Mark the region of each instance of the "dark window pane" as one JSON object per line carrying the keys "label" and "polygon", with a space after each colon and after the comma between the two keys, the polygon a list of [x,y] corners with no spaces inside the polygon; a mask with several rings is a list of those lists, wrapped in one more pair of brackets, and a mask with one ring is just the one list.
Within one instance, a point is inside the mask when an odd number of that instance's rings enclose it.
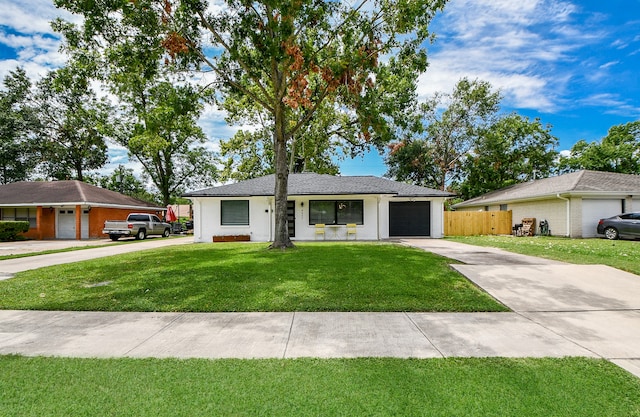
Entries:
{"label": "dark window pane", "polygon": [[221,225],[249,225],[249,200],[223,200],[221,203]]}
{"label": "dark window pane", "polygon": [[335,224],[335,201],[329,201],[311,200],[309,203],[309,224]]}
{"label": "dark window pane", "polygon": [[337,223],[340,224],[349,224],[347,223],[363,224],[363,200],[352,200],[350,201],[340,201],[336,202],[337,210]]}

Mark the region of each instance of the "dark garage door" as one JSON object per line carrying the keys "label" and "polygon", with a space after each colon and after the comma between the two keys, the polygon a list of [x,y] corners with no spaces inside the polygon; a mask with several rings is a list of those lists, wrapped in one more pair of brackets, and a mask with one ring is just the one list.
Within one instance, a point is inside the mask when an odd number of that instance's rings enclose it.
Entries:
{"label": "dark garage door", "polygon": [[389,233],[391,237],[410,236],[430,236],[430,201],[419,201],[417,202],[389,202]]}

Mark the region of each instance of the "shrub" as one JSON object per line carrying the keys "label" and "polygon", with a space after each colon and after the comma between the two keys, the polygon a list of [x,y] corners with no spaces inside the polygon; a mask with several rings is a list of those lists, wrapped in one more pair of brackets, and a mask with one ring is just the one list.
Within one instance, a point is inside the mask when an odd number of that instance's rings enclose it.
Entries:
{"label": "shrub", "polygon": [[25,233],[29,230],[30,226],[29,221],[0,221],[0,241],[13,241],[17,239],[20,233]]}

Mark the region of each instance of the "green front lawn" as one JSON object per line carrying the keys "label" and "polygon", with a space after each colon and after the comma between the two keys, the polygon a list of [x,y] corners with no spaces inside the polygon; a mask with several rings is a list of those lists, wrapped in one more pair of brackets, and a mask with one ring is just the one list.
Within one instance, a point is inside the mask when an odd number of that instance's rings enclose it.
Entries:
{"label": "green front lawn", "polygon": [[435,359],[431,360],[379,359],[216,360],[94,359],[30,358],[7,356],[0,358],[0,416],[151,416],[406,416],[525,416],[529,417],[568,416],[621,417],[640,416],[640,380],[604,360],[578,358],[552,359]]}
{"label": "green front lawn", "polygon": [[604,264],[640,275],[640,241],[617,240],[613,241],[602,239],[573,239],[557,237],[539,237],[487,236],[471,236],[467,237],[447,237],[448,240],[475,245],[501,248],[516,253],[563,261],[576,264]]}
{"label": "green front lawn", "polygon": [[0,282],[0,309],[10,309],[124,311],[181,311],[204,312],[261,311],[507,311],[504,307],[448,266],[452,261],[420,250],[392,244],[368,243],[320,243],[299,243],[295,249],[283,252],[266,250],[264,243],[227,244],[223,243],[184,245],[134,253],[23,272],[9,280]]}

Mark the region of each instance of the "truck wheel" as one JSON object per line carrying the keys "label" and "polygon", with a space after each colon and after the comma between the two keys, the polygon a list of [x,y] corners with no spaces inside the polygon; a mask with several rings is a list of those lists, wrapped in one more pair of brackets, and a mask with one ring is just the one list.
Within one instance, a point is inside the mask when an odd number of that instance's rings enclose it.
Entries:
{"label": "truck wheel", "polygon": [[137,232],[136,236],[136,240],[144,240],[146,237],[146,231],[145,229],[141,229]]}
{"label": "truck wheel", "polygon": [[118,240],[120,236],[118,235],[109,235],[109,237],[112,241],[116,241]]}
{"label": "truck wheel", "polygon": [[170,231],[167,227],[166,230],[165,228],[162,235],[164,238],[168,238],[170,235]]}

